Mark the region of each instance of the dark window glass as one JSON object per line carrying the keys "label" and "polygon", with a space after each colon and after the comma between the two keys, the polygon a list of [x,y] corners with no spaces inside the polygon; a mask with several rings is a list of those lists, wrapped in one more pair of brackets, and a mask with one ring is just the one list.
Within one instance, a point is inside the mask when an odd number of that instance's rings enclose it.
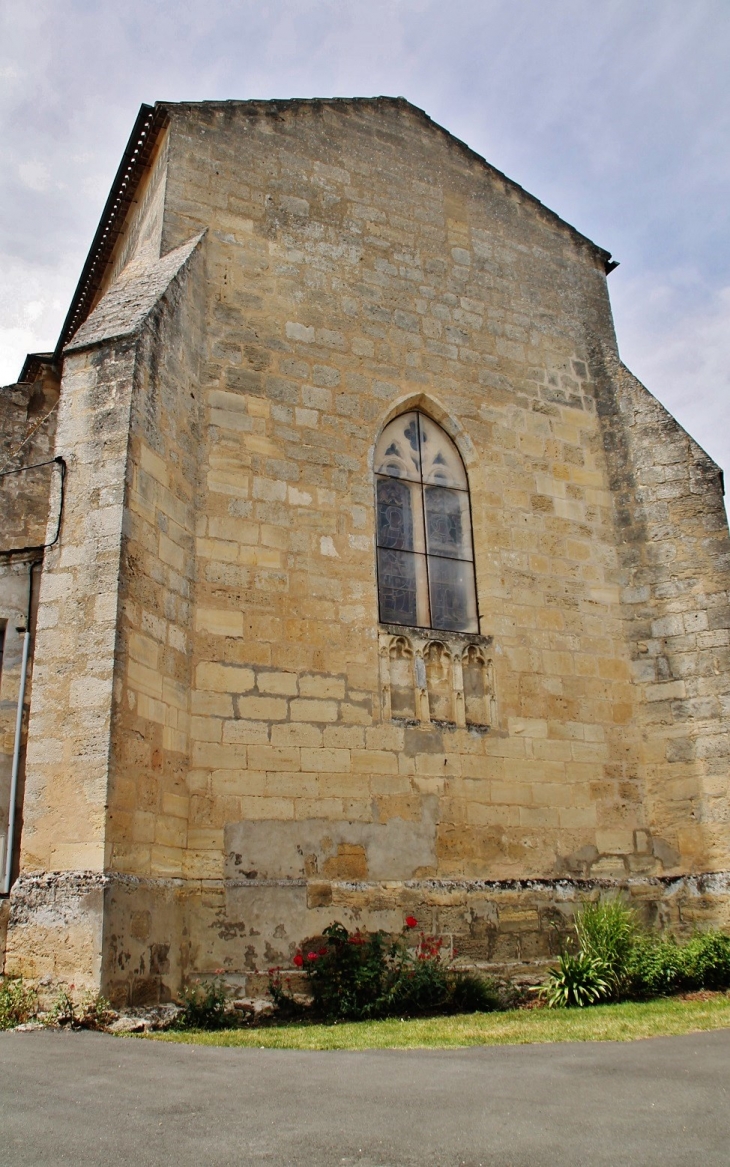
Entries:
{"label": "dark window glass", "polygon": [[381,620],[386,623],[413,625],[417,624],[416,556],[411,553],[384,549],[378,549],[378,570]]}
{"label": "dark window glass", "polygon": [[375,450],[379,604],[381,622],[467,632],[478,632],[469,493],[465,470],[455,444],[435,422],[414,410],[393,420],[383,430]]}
{"label": "dark window glass", "polygon": [[454,631],[477,632],[478,628],[473,592],[473,568],[471,563],[452,559],[429,557],[429,574],[431,613],[431,626],[436,629]]}
{"label": "dark window glass", "polygon": [[470,558],[470,532],[464,528],[469,526],[468,497],[465,492],[441,487],[427,486],[424,489],[425,503],[427,547],[429,553],[454,558]]}
{"label": "dark window glass", "polygon": [[413,519],[410,486],[396,478],[383,477],[377,480],[377,538],[379,547],[406,550],[413,550]]}

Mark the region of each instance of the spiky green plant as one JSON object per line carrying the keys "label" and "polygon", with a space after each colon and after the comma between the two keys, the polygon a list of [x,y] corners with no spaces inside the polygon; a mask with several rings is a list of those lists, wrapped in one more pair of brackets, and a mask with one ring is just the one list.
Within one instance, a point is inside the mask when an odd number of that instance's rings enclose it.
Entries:
{"label": "spiky green plant", "polygon": [[542,990],[543,995],[549,1007],[553,1008],[574,1006],[583,1007],[594,1004],[610,995],[611,984],[605,967],[599,959],[581,951],[575,955],[564,953],[559,957],[558,966],[550,970],[548,979]]}
{"label": "spiky green plant", "polygon": [[640,931],[635,912],[622,899],[614,898],[591,904],[585,904],[575,919],[575,927],[581,951],[599,962],[603,966],[605,978],[609,982],[610,996],[617,997],[621,995],[626,985],[628,966],[632,951],[640,935]]}

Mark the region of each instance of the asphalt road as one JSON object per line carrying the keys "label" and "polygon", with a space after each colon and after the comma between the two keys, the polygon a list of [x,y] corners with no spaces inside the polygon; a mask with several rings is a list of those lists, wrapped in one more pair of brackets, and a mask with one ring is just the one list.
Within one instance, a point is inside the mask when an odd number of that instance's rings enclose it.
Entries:
{"label": "asphalt road", "polygon": [[12,1167],[88,1167],[219,1167],[248,1164],[385,1167],[395,1165],[493,1167],[622,1167],[727,1167],[730,1163],[730,1031],[625,1043],[563,1044],[439,1051],[310,1052],[193,1047],[98,1035],[47,1032],[0,1035],[0,1165]]}

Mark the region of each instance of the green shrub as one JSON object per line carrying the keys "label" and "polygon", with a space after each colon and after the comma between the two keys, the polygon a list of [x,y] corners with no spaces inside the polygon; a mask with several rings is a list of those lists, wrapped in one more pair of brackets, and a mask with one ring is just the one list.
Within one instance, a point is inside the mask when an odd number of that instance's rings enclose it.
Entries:
{"label": "green shrub", "polygon": [[575,955],[564,953],[559,957],[558,966],[550,970],[547,981],[541,991],[549,1007],[583,1007],[594,1004],[610,996],[612,989],[611,974],[601,960],[583,951]]}
{"label": "green shrub", "polygon": [[[602,996],[614,999],[655,997],[693,989],[722,989],[730,987],[730,936],[716,930],[696,934],[683,946],[669,935],[657,936],[641,928],[632,909],[618,898],[601,903],[585,905],[576,917],[575,927],[580,946],[579,957],[593,958],[609,988]],[[560,990],[564,995],[571,978],[580,979],[581,969],[567,961],[551,977],[549,984],[559,998],[558,983],[564,987]]]}
{"label": "green shrub", "polygon": [[449,1001],[450,1011],[457,1013],[491,1012],[510,1007],[513,1003],[514,992],[502,989],[492,980],[467,971],[459,970],[449,974],[450,997]]}
{"label": "green shrub", "polygon": [[226,1009],[226,991],[222,982],[210,981],[183,989],[182,1002],[183,1011],[175,1021],[174,1028],[185,1029],[217,1030],[234,1027],[238,1024],[238,1020],[233,1012]]}
{"label": "green shrub", "polygon": [[715,930],[695,934],[686,944],[681,946],[671,937],[655,938],[645,934],[639,938],[632,951],[628,964],[628,995],[639,997],[667,995],[678,992],[703,989],[720,990],[730,988],[730,936]]}
{"label": "green shrub", "polygon": [[424,1014],[450,1012],[450,988],[446,969],[439,961],[432,959],[399,959],[401,954],[396,952],[384,978],[383,991],[367,1014],[371,1016],[415,1016]]}
{"label": "green shrub", "polygon": [[[374,933],[350,932],[337,921],[323,931],[325,943],[310,951],[296,954],[295,963],[305,971],[312,1000],[311,1012],[327,1021],[367,1019],[394,1016],[415,1016],[434,1013],[490,1011],[501,1007],[497,987],[470,972],[450,969],[441,956],[442,941],[423,934],[415,947],[405,944],[405,933],[394,939],[381,931]],[[291,994],[283,989],[279,970],[270,971],[270,990],[279,1008],[290,1015],[303,1011]],[[406,927],[415,927],[415,920]]]}
{"label": "green shrub", "polygon": [[730,936],[717,930],[713,930],[695,934],[682,949],[684,964],[684,973],[686,988],[721,990],[730,988]]}
{"label": "green shrub", "polygon": [[640,934],[634,911],[618,898],[583,906],[575,920],[575,927],[581,951],[600,963],[609,986],[609,995],[618,998],[626,988],[628,964],[634,947]]}
{"label": "green shrub", "polygon": [[323,930],[327,943],[315,951],[299,955],[308,979],[314,1012],[328,1020],[365,1017],[378,1015],[377,1006],[387,991],[386,978],[390,954],[385,935],[381,932],[364,935],[358,931],[350,935],[344,926],[337,922]]}
{"label": "green shrub", "polygon": [[37,1009],[37,994],[35,989],[25,986],[21,977],[6,977],[0,984],[0,1030],[6,1030],[28,1021],[35,1013]]}
{"label": "green shrub", "polygon": [[685,962],[684,951],[672,937],[657,937],[646,934],[638,936],[627,962],[625,982],[626,996],[644,998],[667,995],[680,991],[685,985]]}

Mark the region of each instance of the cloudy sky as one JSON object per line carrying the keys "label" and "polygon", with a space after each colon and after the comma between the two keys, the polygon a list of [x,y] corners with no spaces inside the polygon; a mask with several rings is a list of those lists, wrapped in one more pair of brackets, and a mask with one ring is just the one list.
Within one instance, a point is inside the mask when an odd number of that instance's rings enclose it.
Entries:
{"label": "cloudy sky", "polygon": [[381,0],[33,0],[0,0],[0,385],[16,379],[26,352],[53,348],[110,184],[141,101],[397,94],[408,98],[620,260],[610,284],[622,358],[730,474],[730,0]]}

